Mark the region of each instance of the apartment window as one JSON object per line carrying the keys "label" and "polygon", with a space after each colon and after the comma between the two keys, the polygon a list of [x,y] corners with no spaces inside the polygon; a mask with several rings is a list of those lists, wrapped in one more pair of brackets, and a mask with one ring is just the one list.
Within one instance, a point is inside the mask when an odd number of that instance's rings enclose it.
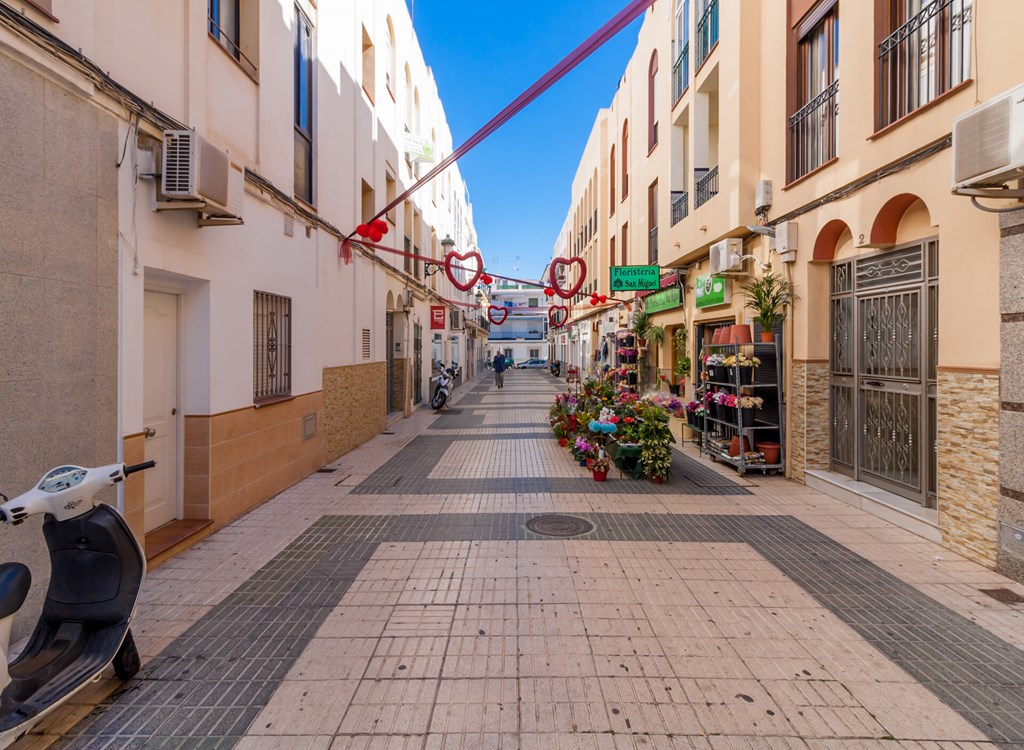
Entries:
{"label": "apartment window", "polygon": [[235,59],[250,76],[256,77],[257,68],[252,59],[256,57],[256,43],[258,39],[257,7],[252,3],[241,0],[207,0],[208,8],[208,30],[210,37],[220,45],[229,55]]}
{"label": "apartment window", "polygon": [[621,265],[629,265],[628,254],[628,222],[622,225],[621,234],[621,248],[620,253],[621,261]]}
{"label": "apartment window", "polygon": [[835,157],[837,152],[837,131],[839,76],[839,28],[838,3],[834,0],[826,0],[814,7],[796,29],[796,108],[789,120],[789,159],[788,180],[792,181],[819,167]]}
{"label": "apartment window", "polygon": [[616,181],[617,177],[616,170],[616,162],[615,145],[613,144],[610,149],[609,166],[609,174],[610,202],[611,206],[609,214],[614,215],[616,203]]}
{"label": "apartment window", "polygon": [[658,59],[657,50],[653,50],[649,65],[648,88],[648,150],[651,151],[658,143],[658,127],[656,107],[657,76],[658,70]]}
{"label": "apartment window", "polygon": [[253,324],[254,336],[254,402],[291,395],[291,298],[254,290]]}
{"label": "apartment window", "polygon": [[879,129],[888,126],[969,79],[971,73],[973,0],[878,0],[881,6],[886,36],[880,41],[878,55],[879,76]]}
{"label": "apartment window", "polygon": [[375,103],[375,49],[371,39],[365,27],[362,27],[362,87],[371,103]]}
{"label": "apartment window", "polygon": [[535,308],[539,306],[539,298],[528,298],[528,307],[530,307]]}
{"label": "apartment window", "polygon": [[672,75],[673,105],[679,101],[689,84],[689,27],[690,23],[689,14],[689,0],[676,0],[675,13],[675,30],[674,57]]}
{"label": "apartment window", "polygon": [[697,0],[697,14],[698,20],[696,30],[696,40],[697,48],[696,65],[698,69],[707,58],[719,40],[719,23],[718,0]]}
{"label": "apartment window", "polygon": [[388,66],[385,76],[386,86],[393,99],[394,97],[396,73],[396,55],[393,24],[390,15],[386,20],[387,27],[386,42],[386,51]]}
{"label": "apartment window", "polygon": [[649,187],[648,194],[648,221],[649,231],[648,264],[657,264],[658,260],[658,182],[654,181]]}
{"label": "apartment window", "polygon": [[610,250],[610,255],[609,266],[616,266],[616,238],[612,237],[609,242]]}
{"label": "apartment window", "polygon": [[529,349],[529,358],[533,358],[535,359],[540,357],[540,350],[538,349]]}
{"label": "apartment window", "polygon": [[[397,195],[397,182],[395,177],[389,168],[385,176],[385,198],[387,205],[391,205]],[[395,209],[393,208],[386,213],[386,219],[390,224],[393,230],[396,223]]]}
{"label": "apartment window", "polygon": [[313,183],[314,179],[313,154],[314,133],[313,128],[313,42],[312,27],[305,15],[296,6],[296,15],[294,61],[294,83],[295,99],[294,104],[295,142],[294,165],[294,192],[297,197],[311,204],[313,203]]}
{"label": "apartment window", "polygon": [[620,156],[622,164],[621,169],[622,194],[621,199],[625,200],[628,195],[628,153],[629,126],[627,120],[623,125],[621,154]]}

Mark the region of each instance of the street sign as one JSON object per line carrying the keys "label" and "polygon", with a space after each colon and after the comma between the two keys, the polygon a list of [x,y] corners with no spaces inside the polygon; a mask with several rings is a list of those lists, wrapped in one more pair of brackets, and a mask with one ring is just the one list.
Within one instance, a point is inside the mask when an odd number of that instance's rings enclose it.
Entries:
{"label": "street sign", "polygon": [[731,302],[731,279],[718,276],[706,275],[697,277],[695,284],[695,304],[698,309],[725,304]]}
{"label": "street sign", "polygon": [[661,268],[655,264],[645,266],[611,266],[610,285],[612,293],[626,291],[643,291],[658,290],[660,286],[660,278]]}

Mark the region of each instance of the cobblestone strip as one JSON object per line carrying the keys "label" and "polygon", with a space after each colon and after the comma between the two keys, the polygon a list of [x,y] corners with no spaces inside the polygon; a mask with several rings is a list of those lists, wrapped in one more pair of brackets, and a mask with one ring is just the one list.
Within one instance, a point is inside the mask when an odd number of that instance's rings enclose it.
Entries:
{"label": "cobblestone strip", "polygon": [[[327,616],[380,544],[457,542],[491,540],[544,541],[551,539],[528,531],[525,524],[534,514],[483,513],[394,516],[325,516],[149,664],[139,677],[69,732],[59,748],[138,747],[189,748],[232,748],[265,704]],[[573,541],[581,543],[660,541],[747,544],[990,739],[1008,748],[1024,741],[1024,653],[794,517],[594,513],[579,515],[595,524],[595,530]]]}

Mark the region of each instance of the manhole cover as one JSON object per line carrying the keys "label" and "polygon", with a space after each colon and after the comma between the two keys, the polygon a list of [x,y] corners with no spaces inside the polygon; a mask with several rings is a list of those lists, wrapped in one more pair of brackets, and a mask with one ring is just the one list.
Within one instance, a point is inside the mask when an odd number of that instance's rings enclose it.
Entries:
{"label": "manhole cover", "polygon": [[588,533],[594,529],[594,525],[590,521],[573,516],[553,514],[535,517],[527,522],[526,526],[529,530],[542,535],[558,537],[571,537]]}
{"label": "manhole cover", "polygon": [[980,591],[1001,602],[1007,604],[1017,604],[1024,603],[1024,597],[1009,589],[1005,588],[997,588],[993,589],[981,589]]}

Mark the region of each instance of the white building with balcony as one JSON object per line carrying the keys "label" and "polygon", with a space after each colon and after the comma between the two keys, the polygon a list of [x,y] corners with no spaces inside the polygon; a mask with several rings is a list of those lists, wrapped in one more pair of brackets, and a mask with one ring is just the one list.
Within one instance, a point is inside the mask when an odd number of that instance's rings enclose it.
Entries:
{"label": "white building with balcony", "polygon": [[502,308],[507,312],[507,317],[499,326],[491,322],[488,343],[489,358],[493,359],[494,355],[499,351],[512,358],[517,364],[531,358],[546,358],[548,351],[547,339],[549,299],[538,286],[499,279],[491,288],[487,299],[491,306]]}

